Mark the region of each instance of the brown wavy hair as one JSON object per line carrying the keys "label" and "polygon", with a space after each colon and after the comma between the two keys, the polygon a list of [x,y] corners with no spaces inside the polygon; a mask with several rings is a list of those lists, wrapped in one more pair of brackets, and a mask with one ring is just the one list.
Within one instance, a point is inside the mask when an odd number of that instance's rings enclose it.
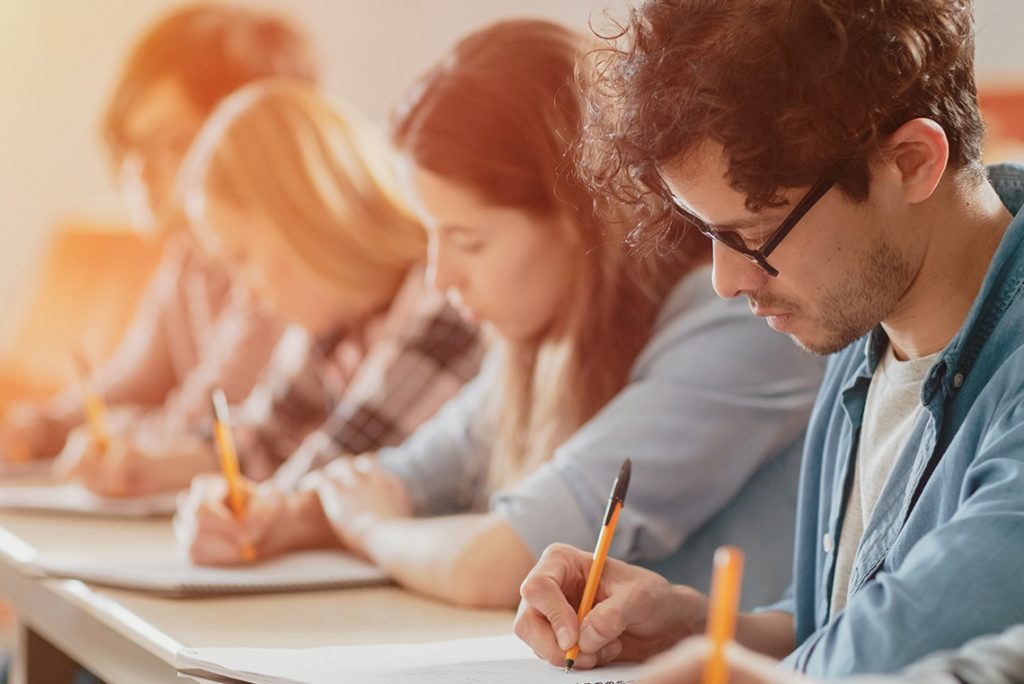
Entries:
{"label": "brown wavy hair", "polygon": [[494,205],[517,208],[539,217],[569,217],[546,225],[568,225],[582,245],[568,305],[543,339],[521,344],[504,343],[504,372],[492,402],[499,426],[491,469],[491,484],[507,485],[535,468],[626,385],[632,364],[650,337],[655,318],[672,286],[693,266],[709,258],[708,242],[692,230],[683,246],[664,257],[630,255],[623,237],[637,222],[632,210],[620,205],[597,212],[593,194],[576,176],[574,146],[580,134],[582,108],[574,72],[579,56],[594,46],[580,35],[554,23],[537,20],[509,20],[486,27],[463,39],[410,90],[394,114],[393,135],[397,147],[421,167],[467,187]]}
{"label": "brown wavy hair", "polygon": [[984,130],[978,107],[973,68],[973,13],[971,0],[649,0],[631,11],[606,34],[607,45],[589,54],[590,78],[586,86],[587,117],[581,144],[581,172],[594,190],[617,201],[644,207],[644,220],[634,239],[654,245],[671,232],[671,203],[657,170],[664,162],[684,158],[707,140],[725,147],[732,187],[746,196],[748,209],[782,205],[784,189],[809,186],[825,173],[840,169],[838,188],[855,202],[867,199],[870,163],[882,150],[886,137],[911,118],[926,117],[942,126],[950,143],[950,167],[982,179],[981,148]]}

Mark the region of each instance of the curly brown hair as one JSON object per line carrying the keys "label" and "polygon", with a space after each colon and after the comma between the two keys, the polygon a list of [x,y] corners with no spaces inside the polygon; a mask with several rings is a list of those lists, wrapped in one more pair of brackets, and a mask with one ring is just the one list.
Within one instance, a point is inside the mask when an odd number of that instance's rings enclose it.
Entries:
{"label": "curly brown hair", "polygon": [[973,69],[973,13],[971,0],[650,0],[633,9],[579,71],[585,80],[586,122],[579,152],[581,173],[597,193],[646,208],[643,224],[632,236],[640,244],[656,244],[673,232],[672,204],[657,169],[665,162],[683,158],[708,140],[725,148],[732,187],[745,195],[750,210],[784,204],[784,189],[809,186],[824,173],[841,171],[837,186],[854,202],[867,199],[870,161],[881,152],[886,137],[912,118],[927,117],[943,127],[950,145],[949,166],[982,179],[981,150],[984,129],[978,108]]}

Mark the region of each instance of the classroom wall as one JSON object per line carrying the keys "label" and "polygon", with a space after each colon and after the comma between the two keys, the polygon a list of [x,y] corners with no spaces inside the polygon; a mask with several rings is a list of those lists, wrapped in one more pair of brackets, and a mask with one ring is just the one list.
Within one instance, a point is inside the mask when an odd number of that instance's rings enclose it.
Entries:
{"label": "classroom wall", "polygon": [[[96,134],[98,117],[119,62],[137,32],[155,17],[180,3],[175,0],[0,0],[0,226],[0,339],[18,314],[11,304],[26,284],[50,228],[57,219],[69,215],[119,218],[119,209]],[[505,16],[546,16],[584,30],[592,12],[621,7],[624,0],[236,0],[248,4],[285,10],[308,28],[318,44],[326,67],[328,88],[372,116],[383,117],[402,89],[458,36],[486,22]],[[1024,24],[1024,0],[977,0],[978,49],[977,60],[980,83],[1024,85],[1024,47],[1018,29]]]}

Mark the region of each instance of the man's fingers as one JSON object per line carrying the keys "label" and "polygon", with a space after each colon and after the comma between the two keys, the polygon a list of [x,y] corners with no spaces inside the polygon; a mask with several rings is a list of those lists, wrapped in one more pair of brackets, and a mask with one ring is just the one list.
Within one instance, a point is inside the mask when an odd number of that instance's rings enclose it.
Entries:
{"label": "man's fingers", "polygon": [[539,574],[527,578],[521,587],[521,593],[524,600],[547,620],[559,647],[564,651],[576,644],[578,636],[578,627],[575,608],[568,602],[561,586],[555,576]]}
{"label": "man's fingers", "polygon": [[618,639],[629,626],[630,614],[629,596],[628,592],[620,592],[595,605],[583,620],[580,626],[579,645],[582,651],[589,653],[596,653],[607,646],[614,640]]}
{"label": "man's fingers", "polygon": [[562,648],[557,641],[551,625],[545,616],[524,602],[521,606],[514,624],[514,631],[517,636],[530,647],[538,657],[556,666],[563,664],[565,653],[568,648]]}

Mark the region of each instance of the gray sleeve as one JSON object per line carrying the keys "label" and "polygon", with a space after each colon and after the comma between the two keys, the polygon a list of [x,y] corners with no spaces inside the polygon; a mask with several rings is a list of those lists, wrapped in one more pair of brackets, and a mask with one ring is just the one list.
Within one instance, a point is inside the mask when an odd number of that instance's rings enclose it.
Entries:
{"label": "gray sleeve", "polygon": [[821,361],[798,350],[789,340],[749,314],[744,303],[716,301],[692,308],[661,329],[638,359],[631,381],[607,406],[558,449],[553,458],[516,487],[496,493],[490,501],[494,510],[503,516],[538,556],[548,544],[558,541],[584,548],[593,546],[612,482],[626,456],[633,459],[632,479],[611,552],[616,557],[636,562],[667,557],[693,532],[730,501],[761,464],[793,446],[803,433],[822,373]]}
{"label": "gray sleeve", "polygon": [[493,443],[493,428],[486,409],[488,397],[497,379],[494,359],[487,361],[479,376],[465,385],[458,394],[441,407],[435,416],[423,424],[399,446],[379,450],[378,455],[380,463],[403,481],[410,496],[416,515],[429,517],[471,511],[480,501],[486,483]]}
{"label": "gray sleeve", "polygon": [[905,671],[905,683],[954,684],[1013,684],[1024,680],[1024,625],[1020,625],[997,636],[988,636],[972,640],[958,650],[938,653],[919,662]]}

